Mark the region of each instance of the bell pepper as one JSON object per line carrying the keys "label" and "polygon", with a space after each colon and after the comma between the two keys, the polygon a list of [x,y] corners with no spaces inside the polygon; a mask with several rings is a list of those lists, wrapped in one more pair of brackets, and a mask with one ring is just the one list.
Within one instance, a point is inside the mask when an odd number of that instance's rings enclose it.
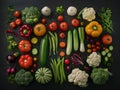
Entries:
{"label": "bell pepper", "polygon": [[25,37],[29,37],[30,36],[32,32],[32,28],[31,27],[27,25],[25,25],[21,26],[21,28],[19,30],[20,36]]}
{"label": "bell pepper", "polygon": [[31,49],[31,43],[27,40],[21,40],[18,45],[18,49],[22,52],[29,52]]}
{"label": "bell pepper", "polygon": [[18,61],[19,64],[22,68],[27,69],[28,69],[32,66],[33,62],[33,58],[28,54],[24,54],[26,55],[21,55]]}
{"label": "bell pepper", "polygon": [[96,21],[94,21],[90,22],[85,28],[85,31],[87,35],[89,35],[93,37],[99,37],[101,34],[103,30],[101,25]]}

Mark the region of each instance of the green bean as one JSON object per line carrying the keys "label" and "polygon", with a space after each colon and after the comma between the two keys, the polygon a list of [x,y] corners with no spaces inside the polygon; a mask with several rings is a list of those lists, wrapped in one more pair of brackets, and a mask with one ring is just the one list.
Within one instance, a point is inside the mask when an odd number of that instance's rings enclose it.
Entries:
{"label": "green bean", "polygon": [[52,53],[52,41],[50,37],[49,38],[49,45],[50,43],[49,47],[50,45],[49,51],[50,49],[49,55],[53,54]]}

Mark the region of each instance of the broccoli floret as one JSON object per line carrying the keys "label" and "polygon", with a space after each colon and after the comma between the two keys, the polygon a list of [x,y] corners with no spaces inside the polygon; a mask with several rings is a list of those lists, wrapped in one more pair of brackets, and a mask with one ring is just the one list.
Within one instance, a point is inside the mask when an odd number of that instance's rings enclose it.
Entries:
{"label": "broccoli floret", "polygon": [[33,77],[31,73],[28,71],[23,70],[25,69],[21,69],[20,71],[16,73],[15,78],[15,80],[18,85],[22,85],[26,86],[30,84],[29,83],[33,81]]}
{"label": "broccoli floret", "polygon": [[30,7],[24,7],[26,8],[22,10],[22,18],[26,23],[31,24],[38,22],[38,21],[40,17],[40,12],[38,8],[36,7],[32,7],[34,6]]}
{"label": "broccoli floret", "polygon": [[101,85],[106,83],[109,78],[110,74],[110,73],[107,69],[101,68],[94,68],[92,71],[91,75],[91,79],[92,79],[94,84],[96,84]]}

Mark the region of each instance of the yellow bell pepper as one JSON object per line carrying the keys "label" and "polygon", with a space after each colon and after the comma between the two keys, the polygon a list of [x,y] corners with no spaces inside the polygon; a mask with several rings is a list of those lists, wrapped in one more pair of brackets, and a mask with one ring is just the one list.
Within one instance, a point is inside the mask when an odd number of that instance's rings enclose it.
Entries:
{"label": "yellow bell pepper", "polygon": [[94,21],[90,22],[85,28],[85,31],[87,35],[89,35],[93,37],[99,37],[101,34],[103,30],[101,25],[96,21]]}

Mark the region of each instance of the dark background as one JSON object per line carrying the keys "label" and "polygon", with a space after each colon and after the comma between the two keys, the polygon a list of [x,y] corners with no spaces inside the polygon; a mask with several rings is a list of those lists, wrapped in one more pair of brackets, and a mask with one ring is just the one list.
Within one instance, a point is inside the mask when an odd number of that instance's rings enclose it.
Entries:
{"label": "dark background", "polygon": [[[56,90],[56,89],[60,90],[64,89],[75,90],[100,90],[104,89],[111,90],[120,90],[120,59],[119,61],[120,55],[120,47],[119,49],[120,43],[120,9],[119,11],[120,6],[118,0],[0,0],[0,90],[20,90],[35,90],[39,89],[44,90],[49,89]],[[5,36],[5,30],[9,29],[7,24],[5,24],[7,19],[7,7],[11,4],[15,6],[16,9],[20,10],[27,6],[37,6],[40,8],[41,8],[46,5],[47,6],[49,6],[54,12],[56,6],[63,5],[65,8],[65,12],[67,8],[67,7],[71,5],[75,6],[80,10],[85,7],[90,7],[90,6],[96,9],[96,10],[100,10],[101,7],[107,7],[111,9],[113,13],[112,12],[112,17],[114,29],[114,32],[112,33],[113,39],[113,44],[115,48],[113,54],[114,61],[110,69],[110,70],[113,74],[113,77],[109,80],[107,84],[100,86],[95,85],[91,83],[90,82],[87,88],[81,88],[77,86],[71,85],[73,84],[66,83],[62,85],[53,83],[50,83],[45,85],[41,85],[35,82],[28,87],[22,87],[18,86],[15,84],[9,84],[7,80],[7,75],[5,70],[7,66],[6,62],[7,44]]]}

